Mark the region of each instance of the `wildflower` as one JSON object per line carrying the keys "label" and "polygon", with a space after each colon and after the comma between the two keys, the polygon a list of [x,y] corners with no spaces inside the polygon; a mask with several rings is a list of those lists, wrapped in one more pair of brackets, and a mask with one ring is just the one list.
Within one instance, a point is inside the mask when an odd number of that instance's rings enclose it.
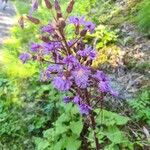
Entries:
{"label": "wildflower", "polygon": [[63,59],[63,63],[67,65],[68,69],[69,70],[70,70],[75,66],[78,64],[79,64],[79,62],[75,56],[71,55],[67,56],[67,57]]}
{"label": "wildflower", "polygon": [[108,82],[100,81],[98,84],[98,86],[100,90],[100,91],[105,93],[110,91],[110,87]]}
{"label": "wildflower", "polygon": [[70,79],[65,77],[64,75],[59,75],[61,76],[54,77],[53,82],[52,82],[55,88],[61,91],[68,91],[71,87],[72,83]]}
{"label": "wildflower", "polygon": [[90,31],[90,33],[93,33],[95,29],[95,27],[96,27],[94,23],[88,21],[87,20],[84,24],[86,30]]}
{"label": "wildflower", "polygon": [[99,81],[109,81],[108,75],[107,77],[106,75],[103,71],[99,71],[99,70],[92,76]]}
{"label": "wildflower", "polygon": [[78,66],[73,72],[72,70],[72,75],[74,78],[76,85],[81,88],[87,88],[88,84],[89,74],[90,76],[90,70],[86,69],[88,68],[84,66]]}
{"label": "wildflower", "polygon": [[86,57],[90,59],[91,60],[95,59],[96,55],[96,53],[95,49],[92,48],[92,47],[88,47],[83,50],[80,50],[76,53],[79,55],[83,57]]}
{"label": "wildflower", "polygon": [[44,49],[45,54],[49,54],[50,52],[54,52],[59,49],[61,48],[61,44],[58,42],[47,42],[49,43],[45,43],[41,46],[43,46],[43,51]]}
{"label": "wildflower", "polygon": [[42,27],[41,30],[42,32],[46,32],[51,34],[52,33],[55,31],[52,25],[50,24],[47,25]]}
{"label": "wildflower", "polygon": [[43,71],[41,74],[40,79],[42,81],[48,81],[51,77],[51,73],[50,72],[46,70],[47,71]]}
{"label": "wildflower", "polygon": [[69,103],[71,99],[69,96],[65,96],[67,97],[64,97],[63,101],[65,102],[63,103]]}
{"label": "wildflower", "polygon": [[71,16],[69,19],[69,23],[76,25],[74,26],[83,25],[85,21],[85,17],[83,16],[80,17],[76,16]]}
{"label": "wildflower", "polygon": [[36,43],[32,43],[30,48],[32,52],[38,52],[38,51],[41,47],[41,45]]}
{"label": "wildflower", "polygon": [[30,57],[30,54],[28,53],[22,53],[19,57],[19,59],[23,62],[21,63],[25,63]]}
{"label": "wildflower", "polygon": [[56,73],[61,72],[63,71],[63,67],[62,66],[57,64],[53,64],[53,65],[48,66],[47,71],[51,72],[49,73],[58,72]]}
{"label": "wildflower", "polygon": [[75,104],[79,104],[81,101],[82,100],[80,96],[78,95],[74,97],[73,101]]}
{"label": "wildflower", "polygon": [[91,106],[90,108],[87,104],[81,104],[80,106],[79,104],[80,113],[83,114],[88,115],[92,109],[91,110]]}

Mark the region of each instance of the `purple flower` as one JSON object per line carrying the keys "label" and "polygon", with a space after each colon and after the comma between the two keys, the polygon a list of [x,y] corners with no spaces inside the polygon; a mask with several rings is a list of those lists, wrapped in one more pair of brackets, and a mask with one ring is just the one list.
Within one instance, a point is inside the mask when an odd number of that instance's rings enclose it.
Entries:
{"label": "purple flower", "polygon": [[99,70],[92,76],[99,81],[109,81],[108,75],[107,77],[106,75],[103,71],[99,71]]}
{"label": "purple flower", "polygon": [[19,59],[23,62],[21,63],[25,63],[30,57],[30,54],[28,53],[23,53],[21,55],[20,53]]}
{"label": "purple flower", "polygon": [[76,16],[73,16],[69,17],[69,23],[71,23],[77,26],[78,25],[83,25],[85,21],[85,17],[83,16],[80,17]]}
{"label": "purple flower", "polygon": [[79,104],[81,102],[82,98],[78,95],[74,97],[73,101],[75,104]]}
{"label": "purple flower", "polygon": [[40,79],[42,81],[48,81],[51,77],[51,73],[50,72],[46,70],[47,71],[43,71],[41,74]]}
{"label": "purple flower", "polygon": [[63,63],[67,65],[68,69],[69,70],[70,70],[75,66],[78,64],[79,64],[79,63],[78,59],[74,56],[72,55],[71,55],[67,56],[67,57],[63,59]]}
{"label": "purple flower", "polygon": [[98,86],[100,90],[100,91],[105,92],[109,92],[110,91],[110,87],[108,82],[106,81],[107,82],[101,81],[98,83]]}
{"label": "purple flower", "polygon": [[50,34],[54,32],[54,29],[52,25],[51,24],[47,24],[49,25],[43,26],[41,30],[43,31],[41,32],[46,32],[50,33]]}
{"label": "purple flower", "polygon": [[73,71],[72,72],[72,76],[73,76],[75,80],[75,84],[76,83],[78,87],[82,88],[86,88],[88,86],[88,82],[89,76],[91,72],[90,71],[87,67],[83,66],[79,66]]}
{"label": "purple flower", "polygon": [[52,82],[55,88],[61,91],[68,91],[71,87],[72,83],[70,79],[65,77],[64,75],[59,75],[61,76],[54,77],[53,82]]}
{"label": "purple flower", "polygon": [[71,99],[69,96],[65,96],[67,97],[64,97],[63,101],[64,99],[64,103],[69,103]]}
{"label": "purple flower", "polygon": [[87,47],[83,50],[80,50],[76,53],[79,55],[83,57],[86,57],[90,59],[91,60],[92,60],[96,57],[96,53],[95,49],[94,49],[90,46],[91,47]]}
{"label": "purple flower", "polygon": [[33,12],[37,10],[39,5],[39,0],[32,0],[33,2],[32,1],[32,6],[30,10],[30,16],[32,16]]}
{"label": "purple flower", "polygon": [[30,48],[32,52],[38,52],[38,51],[41,47],[41,45],[36,43],[32,43],[31,46],[31,48]]}
{"label": "purple flower", "polygon": [[62,72],[63,70],[63,66],[61,65],[56,64],[48,66],[47,71],[52,72]]}
{"label": "purple flower", "polygon": [[50,43],[45,43],[42,45],[44,50],[46,54],[49,54],[51,52],[55,52],[57,50],[62,48],[62,47],[60,42],[48,42]]}
{"label": "purple flower", "polygon": [[96,27],[94,23],[87,21],[83,24],[85,25],[85,29],[89,31],[91,32],[89,33],[93,33],[95,29],[95,27]]}
{"label": "purple flower", "polygon": [[91,110],[91,106],[90,108],[87,104],[81,104],[80,106],[79,104],[80,113],[83,114],[88,115],[92,109]]}

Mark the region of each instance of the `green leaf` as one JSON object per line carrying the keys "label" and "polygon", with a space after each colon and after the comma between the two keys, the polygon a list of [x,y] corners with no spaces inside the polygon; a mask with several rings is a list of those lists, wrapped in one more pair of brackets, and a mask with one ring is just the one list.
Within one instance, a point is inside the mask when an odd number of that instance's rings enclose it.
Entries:
{"label": "green leaf", "polygon": [[34,138],[37,149],[38,150],[46,150],[44,149],[48,148],[49,144],[50,143],[46,140],[38,137],[36,137]]}
{"label": "green leaf", "polygon": [[119,125],[123,125],[127,124],[127,123],[130,119],[127,117],[125,117],[113,112],[105,110],[101,110],[101,112],[99,113],[100,110],[98,109],[95,110],[95,111],[98,115],[96,119],[97,124],[105,124],[107,126],[116,125],[114,124]]}
{"label": "green leaf", "polygon": [[76,122],[74,121],[73,120],[70,124],[70,128],[73,133],[77,135],[81,135],[80,134],[83,128],[83,125],[81,120],[80,120]]}
{"label": "green leaf", "polygon": [[118,144],[124,142],[126,139],[124,133],[120,131],[117,127],[113,126],[111,126],[107,128],[104,132],[108,139],[113,143]]}
{"label": "green leaf", "polygon": [[77,140],[76,141],[74,137],[69,137],[67,140],[66,150],[78,150],[80,148],[81,142],[82,141]]}

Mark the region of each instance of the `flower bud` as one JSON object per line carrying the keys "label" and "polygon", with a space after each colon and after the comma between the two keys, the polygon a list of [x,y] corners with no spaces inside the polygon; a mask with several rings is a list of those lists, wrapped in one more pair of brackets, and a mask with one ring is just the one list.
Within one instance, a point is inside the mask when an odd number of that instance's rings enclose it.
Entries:
{"label": "flower bud", "polygon": [[57,11],[61,11],[61,10],[58,0],[55,0],[54,2],[55,10]]}
{"label": "flower bud", "polygon": [[57,12],[57,19],[58,19],[62,17],[62,13],[61,12]]}
{"label": "flower bud", "polygon": [[71,0],[68,6],[66,11],[68,12],[66,13],[71,13],[72,12],[75,1],[73,0]]}
{"label": "flower bud", "polygon": [[80,26],[78,24],[75,29],[75,34],[78,35],[79,35]]}
{"label": "flower bud", "polygon": [[83,37],[86,35],[87,31],[88,30],[83,29],[80,33],[80,36]]}
{"label": "flower bud", "polygon": [[40,22],[40,20],[31,16],[27,16],[28,20],[29,20],[35,24],[39,24]]}
{"label": "flower bud", "polygon": [[52,9],[52,5],[50,1],[48,0],[44,0],[47,8],[50,9]]}
{"label": "flower bud", "polygon": [[61,29],[64,29],[66,25],[66,23],[64,19],[65,18],[59,18],[58,25]]}
{"label": "flower bud", "polygon": [[50,41],[49,37],[45,36],[40,36],[39,39],[45,42],[49,42]]}
{"label": "flower bud", "polygon": [[21,16],[18,21],[19,24],[22,29],[24,28],[24,18],[25,17]]}

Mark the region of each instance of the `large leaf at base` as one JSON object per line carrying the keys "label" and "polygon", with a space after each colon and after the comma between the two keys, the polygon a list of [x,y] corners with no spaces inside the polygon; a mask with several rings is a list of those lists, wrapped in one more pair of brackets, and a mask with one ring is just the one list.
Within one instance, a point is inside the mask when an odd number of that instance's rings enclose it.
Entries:
{"label": "large leaf at base", "polygon": [[81,144],[81,141],[73,139],[75,138],[73,137],[69,137],[67,140],[66,150],[78,150]]}
{"label": "large leaf at base", "polygon": [[97,109],[95,111],[97,114],[98,115],[96,119],[97,124],[103,124],[107,126],[116,125],[125,125],[130,119],[127,117],[125,117],[113,112],[105,110],[101,110]]}
{"label": "large leaf at base", "polygon": [[83,128],[83,125],[81,120],[80,120],[76,122],[74,121],[73,120],[70,124],[70,128],[73,133],[77,135],[81,135],[80,134]]}

